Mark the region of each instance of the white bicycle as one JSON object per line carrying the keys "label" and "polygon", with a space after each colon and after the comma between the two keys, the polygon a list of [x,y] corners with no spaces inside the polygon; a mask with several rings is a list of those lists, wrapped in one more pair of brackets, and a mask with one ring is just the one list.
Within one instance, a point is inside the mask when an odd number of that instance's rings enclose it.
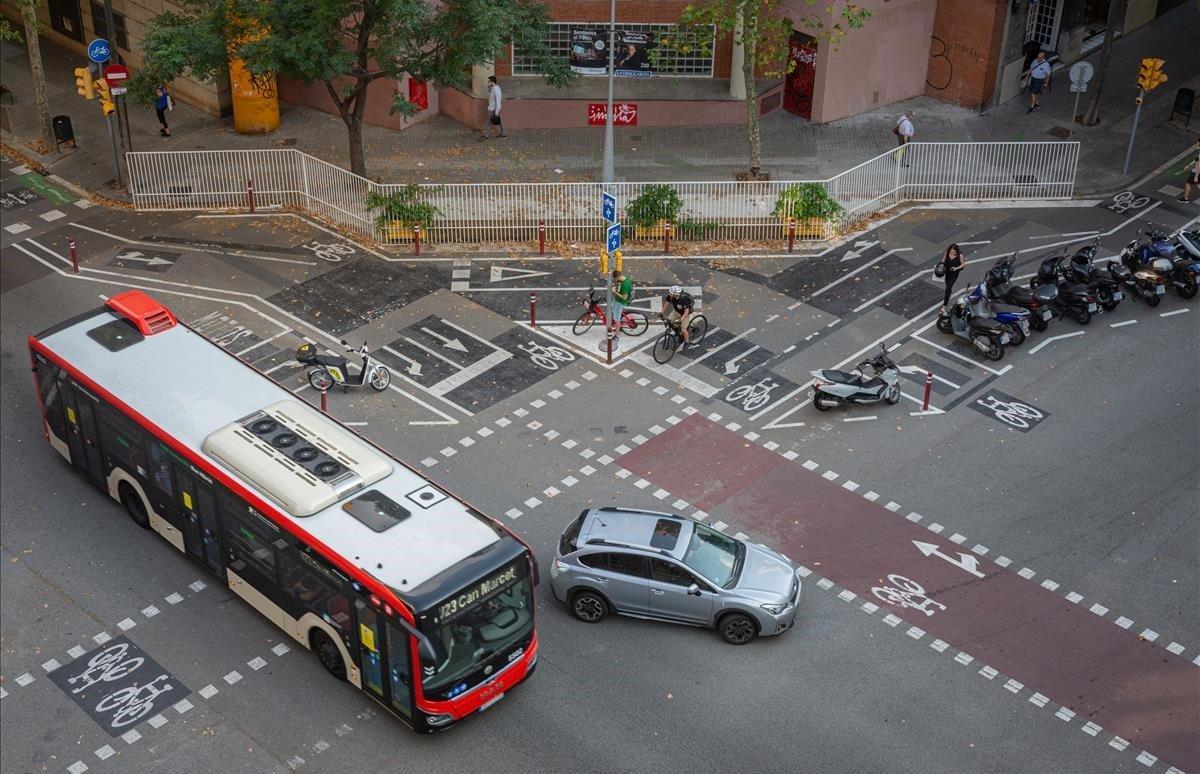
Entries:
{"label": "white bicycle", "polygon": [[527,353],[533,363],[543,369],[553,371],[558,370],[560,362],[570,362],[576,359],[574,354],[557,346],[546,346],[531,340],[528,345],[517,345],[518,349]]}
{"label": "white bicycle", "polygon": [[1006,402],[989,395],[975,402],[991,411],[996,418],[1014,427],[1021,429],[1027,429],[1031,426],[1028,420],[1040,421],[1045,415],[1040,411],[1026,404],[1016,401]]}
{"label": "white bicycle", "polygon": [[354,255],[355,250],[352,246],[340,243],[321,243],[313,240],[313,242],[300,245],[303,248],[313,251],[316,256],[328,262],[340,262],[343,260],[342,256]]}
{"label": "white bicycle", "polygon": [[771,395],[771,391],[779,385],[769,379],[765,378],[754,384],[746,384],[736,387],[728,392],[725,397],[726,401],[732,403],[741,402],[743,409],[747,412],[752,412],[769,402]]}
{"label": "white bicycle", "polygon": [[1126,190],[1119,193],[1113,197],[1113,202],[1109,209],[1118,213],[1123,213],[1131,209],[1140,209],[1148,204],[1150,200],[1149,197],[1136,195],[1134,192]]}
{"label": "white bicycle", "polygon": [[[876,587],[872,588],[872,594],[881,601],[887,604],[903,608],[913,608],[919,610],[928,616],[932,616],[939,610],[945,610],[947,606],[930,598],[920,584],[905,577],[895,574],[890,574],[887,579],[893,586]],[[931,608],[936,605],[937,611]]]}

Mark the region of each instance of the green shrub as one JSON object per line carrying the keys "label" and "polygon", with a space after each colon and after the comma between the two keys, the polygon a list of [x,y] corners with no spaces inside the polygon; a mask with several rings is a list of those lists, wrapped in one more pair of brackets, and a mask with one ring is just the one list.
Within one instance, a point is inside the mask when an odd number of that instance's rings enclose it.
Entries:
{"label": "green shrub", "polygon": [[683,207],[683,203],[677,192],[670,185],[660,184],[645,185],[640,194],[629,203],[625,210],[625,219],[628,224],[636,228],[650,227],[664,220],[675,223]]}
{"label": "green shrub", "polygon": [[799,219],[814,218],[826,220],[835,219],[844,213],[843,206],[830,196],[823,186],[817,183],[803,183],[790,185],[780,193],[772,214],[779,217],[793,217]]}

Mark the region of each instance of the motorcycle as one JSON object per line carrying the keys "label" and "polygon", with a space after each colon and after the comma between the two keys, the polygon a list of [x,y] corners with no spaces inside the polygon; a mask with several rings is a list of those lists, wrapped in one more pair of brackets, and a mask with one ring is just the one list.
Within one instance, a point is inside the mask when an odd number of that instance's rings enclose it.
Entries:
{"label": "motorcycle", "polygon": [[995,303],[988,298],[984,288],[984,284],[980,283],[967,296],[971,316],[993,319],[1004,325],[1009,333],[1011,346],[1019,346],[1025,341],[1030,329],[1030,312],[1018,306],[999,303]]}
{"label": "motorcycle", "polygon": [[968,341],[993,361],[998,361],[1003,358],[1006,345],[1010,338],[1005,326],[995,320],[971,315],[967,303],[965,292],[951,307],[939,313],[936,325],[940,331]]}
{"label": "motorcycle", "polygon": [[1121,281],[1131,297],[1145,301],[1151,307],[1157,306],[1165,294],[1166,285],[1174,267],[1171,261],[1162,257],[1151,258],[1148,266],[1142,265],[1137,240],[1131,240],[1122,251],[1118,262],[1110,262],[1109,270],[1114,279]]}
{"label": "motorcycle", "polygon": [[1098,236],[1093,243],[1082,248],[1073,255],[1063,271],[1064,278],[1068,281],[1087,285],[1095,295],[1100,306],[1106,312],[1114,310],[1123,299],[1122,282],[1113,278],[1110,272],[1100,269],[1094,265],[1094,258],[1100,242]]}
{"label": "motorcycle", "polygon": [[1194,231],[1180,230],[1173,235],[1173,243],[1176,248],[1173,264],[1172,283],[1181,297],[1188,300],[1197,294],[1198,277],[1200,277],[1200,233]]}
{"label": "motorcycle", "polygon": [[323,392],[335,385],[340,385],[345,393],[349,387],[361,387],[368,384],[377,391],[383,391],[390,385],[391,373],[388,368],[370,355],[365,341],[361,348],[355,349],[342,340],[341,344],[347,347],[347,351],[356,354],[363,359],[360,371],[352,376],[349,372],[347,358],[341,356],[320,354],[313,343],[305,343],[297,349],[296,360],[307,367],[307,380],[314,389]]}
{"label": "motorcycle", "polygon": [[1030,313],[1029,323],[1033,330],[1041,332],[1047,329],[1049,320],[1062,315],[1056,305],[1058,293],[1057,286],[1053,284],[1044,284],[1032,290],[1011,283],[1015,268],[1016,252],[1009,256],[998,258],[985,276],[984,287],[990,298],[1026,309]]}
{"label": "motorcycle", "polygon": [[[883,399],[889,404],[897,404],[901,397],[898,366],[888,357],[885,347],[881,343],[881,354],[859,363],[852,372],[833,370],[815,370],[810,372],[815,379],[810,396],[817,410],[824,411],[836,406],[844,406],[855,403],[864,404],[876,403]],[[869,378],[861,371],[865,365],[872,369],[873,376]]]}
{"label": "motorcycle", "polygon": [[1036,274],[1030,281],[1030,289],[1037,289],[1040,285],[1051,284],[1057,286],[1058,294],[1053,303],[1062,316],[1071,315],[1081,326],[1090,323],[1092,314],[1098,311],[1098,300],[1086,284],[1069,281],[1064,278],[1061,264],[1066,256],[1052,256],[1041,263]]}

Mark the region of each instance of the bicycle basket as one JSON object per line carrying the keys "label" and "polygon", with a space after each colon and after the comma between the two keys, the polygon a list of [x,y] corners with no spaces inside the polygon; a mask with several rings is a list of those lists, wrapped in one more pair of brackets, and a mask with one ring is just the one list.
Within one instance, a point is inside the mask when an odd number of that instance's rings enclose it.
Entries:
{"label": "bicycle basket", "polygon": [[318,352],[314,344],[310,343],[306,343],[298,347],[296,353],[296,360],[303,364],[314,362]]}

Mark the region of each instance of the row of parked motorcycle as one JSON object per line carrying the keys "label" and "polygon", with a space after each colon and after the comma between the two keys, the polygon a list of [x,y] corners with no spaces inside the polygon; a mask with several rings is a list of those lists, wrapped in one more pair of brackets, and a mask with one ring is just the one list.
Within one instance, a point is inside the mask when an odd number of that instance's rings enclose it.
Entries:
{"label": "row of parked motorcycle", "polygon": [[1183,230],[1171,234],[1148,223],[1136,239],[1128,243],[1117,258],[1100,267],[1094,260],[1100,244],[1099,237],[1070,256],[1060,255],[1044,260],[1026,288],[1013,283],[1016,254],[998,259],[980,282],[938,315],[937,329],[970,342],[990,360],[1001,360],[1007,346],[1020,346],[1031,331],[1045,331],[1052,318],[1070,318],[1086,326],[1096,312],[1114,310],[1125,297],[1144,302],[1152,307],[1158,305],[1170,286],[1184,300],[1195,297],[1200,276],[1200,233]]}

